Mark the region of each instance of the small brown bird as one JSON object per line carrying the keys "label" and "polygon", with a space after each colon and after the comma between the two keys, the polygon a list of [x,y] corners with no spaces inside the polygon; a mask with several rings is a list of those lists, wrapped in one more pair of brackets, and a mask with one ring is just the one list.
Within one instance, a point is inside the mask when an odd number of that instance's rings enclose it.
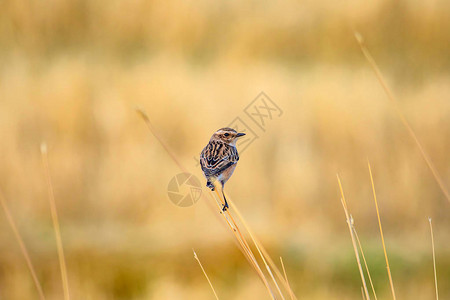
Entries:
{"label": "small brown bird", "polygon": [[236,142],[238,138],[245,135],[245,133],[239,133],[235,130],[231,128],[221,128],[214,133],[206,147],[202,151],[200,157],[200,162],[203,173],[207,180],[206,186],[214,191],[214,186],[213,181],[218,180],[222,186],[222,192],[225,203],[222,209],[224,212],[229,207],[224,192],[224,185],[232,175],[238,161],[239,157],[236,147]]}

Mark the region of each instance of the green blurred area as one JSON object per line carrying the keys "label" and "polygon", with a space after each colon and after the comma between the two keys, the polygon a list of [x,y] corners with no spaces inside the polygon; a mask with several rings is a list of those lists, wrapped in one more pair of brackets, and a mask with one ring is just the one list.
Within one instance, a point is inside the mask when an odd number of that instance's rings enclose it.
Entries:
{"label": "green blurred area", "polygon": [[[145,110],[157,130],[186,168],[204,182],[195,159],[214,131],[229,124],[236,117],[242,118],[260,137],[243,152],[238,166],[226,189],[275,261],[282,255],[293,290],[300,299],[359,299],[361,284],[336,181],[336,173],[340,174],[349,207],[363,245],[379,299],[389,298],[390,293],[366,160],[371,162],[396,292],[399,299],[433,299],[434,283],[428,217],[433,217],[440,297],[450,298],[450,231],[450,206],[362,54],[353,34],[360,31],[406,116],[447,187],[450,187],[450,46],[449,1],[352,1],[344,3],[329,1],[242,2],[198,1],[17,1],[3,1],[0,16],[0,187],[24,240],[48,300],[63,298],[58,260],[39,146],[44,139],[49,146],[49,159],[73,299],[211,299],[213,295],[191,251],[194,247],[221,299],[269,299],[266,290],[209,204],[202,200],[190,208],[175,207],[167,197],[166,184],[180,171],[135,112],[136,106]],[[36,288],[2,211],[0,215],[0,299],[37,299]],[[283,114],[268,121],[263,131],[243,111],[262,90],[283,110]]]}

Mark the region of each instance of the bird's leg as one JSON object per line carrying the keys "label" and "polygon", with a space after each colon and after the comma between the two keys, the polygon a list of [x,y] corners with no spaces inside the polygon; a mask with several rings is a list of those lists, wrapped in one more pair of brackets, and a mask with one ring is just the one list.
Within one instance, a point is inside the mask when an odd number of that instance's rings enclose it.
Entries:
{"label": "bird's leg", "polygon": [[224,192],[224,183],[225,182],[221,181],[222,187],[222,193],[224,200],[225,204],[224,202],[222,210],[224,212],[229,208]]}

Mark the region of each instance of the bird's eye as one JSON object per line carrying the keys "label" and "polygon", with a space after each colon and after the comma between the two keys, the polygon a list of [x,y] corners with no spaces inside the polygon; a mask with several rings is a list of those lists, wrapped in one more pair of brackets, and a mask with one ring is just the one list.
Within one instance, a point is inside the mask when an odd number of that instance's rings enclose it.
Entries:
{"label": "bird's eye", "polygon": [[225,137],[229,136],[229,133],[225,133],[224,136],[227,136]]}

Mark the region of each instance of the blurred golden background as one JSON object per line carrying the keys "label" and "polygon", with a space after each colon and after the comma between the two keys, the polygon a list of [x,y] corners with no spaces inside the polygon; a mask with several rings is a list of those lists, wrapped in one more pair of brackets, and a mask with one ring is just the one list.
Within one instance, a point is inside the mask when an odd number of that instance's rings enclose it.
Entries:
{"label": "blurred golden background", "polygon": [[[398,299],[434,299],[434,280],[428,217],[433,217],[440,298],[450,299],[450,205],[439,188],[413,140],[403,126],[355,41],[353,30],[360,31],[405,114],[446,185],[450,187],[450,47],[450,1],[283,1],[167,1],[5,0],[0,11],[0,187],[26,245],[47,299],[62,299],[63,291],[44,174],[39,149],[40,142],[46,140],[68,271],[70,292],[73,299],[213,299],[212,293],[191,251],[194,247],[221,299],[269,299],[267,292],[221,222],[203,200],[188,208],[177,207],[167,199],[167,182],[180,171],[135,112],[135,106],[146,111],[157,131],[187,168],[206,184],[194,159],[209,140],[212,133],[237,118],[262,90],[284,111],[262,130],[245,118],[259,136],[244,152],[226,190],[276,262],[282,255],[290,283],[299,299],[361,299],[361,283],[336,182],[336,172],[341,176],[349,208],[354,217],[379,299],[391,298],[367,166],[367,158],[372,165],[391,269]],[[38,299],[38,294],[4,213],[0,212],[0,299]]]}

